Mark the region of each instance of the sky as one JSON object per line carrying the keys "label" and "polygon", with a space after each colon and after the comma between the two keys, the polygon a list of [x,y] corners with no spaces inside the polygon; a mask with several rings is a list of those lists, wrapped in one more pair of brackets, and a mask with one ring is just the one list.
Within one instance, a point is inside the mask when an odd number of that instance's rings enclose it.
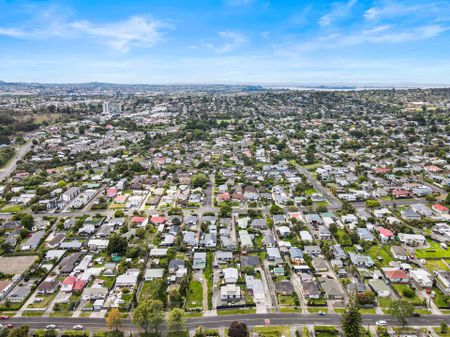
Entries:
{"label": "sky", "polygon": [[354,0],[343,1],[261,0],[106,0],[28,1],[0,0],[0,80],[11,81],[61,83],[93,82],[166,84],[187,83],[262,84],[284,84],[431,85],[450,85],[450,0],[376,0],[372,1]]}

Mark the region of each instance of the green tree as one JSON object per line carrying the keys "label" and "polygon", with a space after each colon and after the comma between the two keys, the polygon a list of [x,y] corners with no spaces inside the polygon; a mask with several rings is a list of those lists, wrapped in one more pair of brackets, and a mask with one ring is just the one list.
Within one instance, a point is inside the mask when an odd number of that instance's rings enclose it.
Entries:
{"label": "green tree", "polygon": [[442,334],[446,334],[448,331],[448,326],[446,322],[444,321],[442,321],[440,325],[440,330]]}
{"label": "green tree", "polygon": [[413,315],[414,311],[414,306],[409,302],[405,300],[401,299],[399,300],[392,301],[392,302],[389,309],[389,313],[397,319],[404,329],[405,325],[406,327],[407,322],[407,318]]}
{"label": "green tree", "polygon": [[270,206],[270,213],[273,215],[284,214],[284,212],[283,208],[275,204],[272,204],[271,208]]}
{"label": "green tree", "polygon": [[182,330],[184,326],[184,318],[183,316],[184,312],[182,309],[178,308],[173,308],[169,313],[167,318],[167,322],[169,329],[170,330],[174,330],[178,332]]}
{"label": "green tree", "polygon": [[128,243],[126,239],[126,238],[116,234],[116,235],[112,236],[108,244],[107,250],[110,255],[115,254],[117,254],[121,256],[125,256],[128,247]]}
{"label": "green tree", "polygon": [[144,330],[147,335],[150,328],[154,329],[155,333],[158,333],[158,329],[164,320],[163,302],[157,300],[147,300],[140,303],[136,308],[133,314],[133,322]]}
{"label": "green tree", "polygon": [[446,204],[444,205],[449,205],[450,207],[450,193],[448,193],[446,197],[444,203]]}
{"label": "green tree", "polygon": [[205,174],[200,173],[193,176],[191,182],[192,187],[196,188],[199,187],[206,187],[207,184],[209,179],[208,178]]}
{"label": "green tree", "polygon": [[359,337],[362,335],[361,330],[362,332],[362,317],[358,307],[357,308],[356,301],[352,299],[347,306],[342,316],[341,321],[341,327],[344,333],[344,337]]}
{"label": "green tree", "polygon": [[29,331],[29,327],[26,325],[23,326],[14,328],[13,329],[9,331],[8,337],[28,337]]}

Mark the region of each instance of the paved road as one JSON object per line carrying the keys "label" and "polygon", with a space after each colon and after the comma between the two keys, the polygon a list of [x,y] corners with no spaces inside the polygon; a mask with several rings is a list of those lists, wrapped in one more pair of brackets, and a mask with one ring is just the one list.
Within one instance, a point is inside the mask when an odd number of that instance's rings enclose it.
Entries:
{"label": "paved road", "polygon": [[[206,328],[219,328],[228,327],[233,321],[237,320],[246,322],[249,326],[264,325],[266,319],[270,319],[271,325],[301,325],[308,324],[331,325],[340,325],[341,315],[335,314],[328,314],[324,317],[317,314],[277,313],[265,314],[233,315],[208,317],[188,318],[186,321],[187,328],[194,329],[201,325]],[[84,325],[86,329],[92,330],[105,329],[105,319],[101,318],[84,318],[78,317],[60,318],[38,317],[15,317],[8,320],[15,325],[28,325],[33,329],[45,328],[47,324],[54,324],[61,329],[70,329],[76,324],[80,324]],[[450,325],[450,315],[429,315],[421,317],[407,319],[410,326],[439,326],[442,321],[446,321]],[[363,325],[374,325],[377,320],[385,320],[390,325],[397,325],[397,321],[389,315],[363,315]],[[136,330],[136,328],[129,319],[122,320],[122,329],[126,331],[129,330]],[[161,330],[164,330],[164,325]]]}
{"label": "paved road", "polygon": [[23,158],[30,150],[32,146],[32,143],[33,142],[29,141],[23,145],[16,153],[16,157],[11,160],[1,171],[0,169],[0,181],[2,181],[8,178],[14,171],[17,165],[17,162]]}

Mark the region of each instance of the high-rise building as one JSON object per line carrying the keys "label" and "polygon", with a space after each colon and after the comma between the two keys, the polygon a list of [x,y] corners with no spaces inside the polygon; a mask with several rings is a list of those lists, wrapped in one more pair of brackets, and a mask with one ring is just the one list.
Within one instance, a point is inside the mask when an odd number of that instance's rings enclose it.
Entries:
{"label": "high-rise building", "polygon": [[103,113],[106,114],[114,114],[121,113],[122,111],[122,103],[118,102],[105,101],[104,103],[103,101]]}

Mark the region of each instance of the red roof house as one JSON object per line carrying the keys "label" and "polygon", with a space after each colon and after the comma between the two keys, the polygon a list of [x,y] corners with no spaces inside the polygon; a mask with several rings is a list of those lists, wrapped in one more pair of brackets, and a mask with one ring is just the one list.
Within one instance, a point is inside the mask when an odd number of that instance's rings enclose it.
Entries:
{"label": "red roof house", "polygon": [[441,214],[447,214],[449,211],[450,210],[446,207],[440,204],[433,204],[432,207],[434,210]]}

